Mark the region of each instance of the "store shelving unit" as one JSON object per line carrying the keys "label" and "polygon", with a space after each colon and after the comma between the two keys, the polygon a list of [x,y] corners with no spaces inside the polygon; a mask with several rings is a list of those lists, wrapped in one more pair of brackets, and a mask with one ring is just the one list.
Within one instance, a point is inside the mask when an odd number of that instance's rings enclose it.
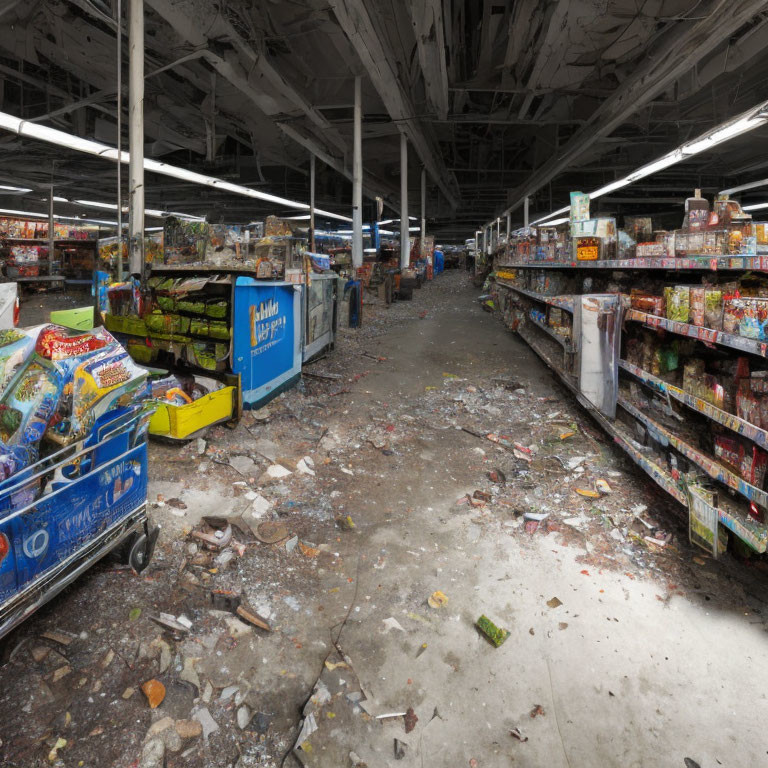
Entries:
{"label": "store shelving unit", "polygon": [[[495,264],[504,277],[495,281],[496,291],[504,294],[501,305],[519,307],[513,324],[521,337],[590,412],[617,445],[665,491],[683,506],[689,507],[689,491],[682,476],[667,468],[648,446],[637,442],[625,422],[639,424],[656,445],[672,448],[694,466],[699,475],[711,483],[713,488],[724,485],[716,510],[719,523],[759,553],[768,549],[768,525],[749,515],[750,501],[761,508],[768,519],[768,492],[744,480],[737,472],[721,463],[696,445],[696,440],[674,420],[663,416],[664,405],[670,408],[672,402],[726,429],[768,451],[768,431],[712,404],[623,359],[616,360],[616,376],[626,384],[619,388],[617,419],[609,418],[590,405],[581,394],[577,376],[562,363],[552,343],[557,341],[566,351],[579,345],[559,336],[531,315],[531,308],[557,307],[573,313],[579,294],[545,295],[513,282],[512,271],[549,269],[588,275],[591,270],[597,276],[602,270],[658,272],[659,277],[674,280],[675,273],[688,272],[711,273],[720,271],[737,274],[750,270],[768,272],[768,256],[738,255],[721,256],[701,255],[671,258],[605,260],[588,262],[524,260],[510,256],[509,247],[503,244],[495,255]],[[623,299],[621,321],[695,340],[724,350],[768,359],[768,342],[676,321],[630,308],[628,296]],[[626,385],[633,380],[648,392],[648,399],[660,398],[660,408],[652,413],[645,407],[643,397],[631,398]]]}

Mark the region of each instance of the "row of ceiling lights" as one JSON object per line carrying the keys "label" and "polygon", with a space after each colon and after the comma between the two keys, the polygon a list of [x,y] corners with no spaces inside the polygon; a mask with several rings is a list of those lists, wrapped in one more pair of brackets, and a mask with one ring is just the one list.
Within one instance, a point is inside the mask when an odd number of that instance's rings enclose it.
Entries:
{"label": "row of ceiling lights", "polygon": [[[768,123],[768,101],[764,101],[741,115],[718,126],[714,129],[690,141],[652,162],[642,166],[626,176],[610,183],[590,193],[590,199],[595,199],[626,186],[716,146],[722,143]],[[570,212],[570,204],[550,213],[530,223],[531,226],[545,222],[549,226],[567,222],[570,217],[560,215]],[[768,184],[767,180],[724,191],[730,193]],[[744,207],[744,211],[768,208],[768,202]],[[503,215],[510,213],[514,209],[508,209]],[[485,227],[493,226],[492,222]]]}

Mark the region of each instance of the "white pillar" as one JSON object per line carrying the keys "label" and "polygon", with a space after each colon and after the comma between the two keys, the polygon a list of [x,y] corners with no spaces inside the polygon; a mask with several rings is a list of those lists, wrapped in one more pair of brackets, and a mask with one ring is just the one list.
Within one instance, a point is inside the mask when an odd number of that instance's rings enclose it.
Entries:
{"label": "white pillar", "polygon": [[409,235],[408,200],[408,161],[407,138],[405,134],[401,132],[400,156],[401,196],[401,216],[400,235],[401,251],[400,264],[401,268],[406,268],[409,263],[410,250]]}
{"label": "white pillar", "polygon": [[315,235],[315,198],[316,166],[316,159],[314,154],[310,154],[310,239],[310,251],[314,253],[316,248]]}
{"label": "white pillar", "polygon": [[144,90],[144,7],[143,0],[130,0],[129,15],[129,147],[130,156],[129,167],[130,191],[129,214],[129,261],[131,275],[144,275],[144,177],[143,156],[144,128],[143,112]]}
{"label": "white pillar", "polygon": [[529,224],[529,197],[526,196],[524,199],[524,227],[528,228]]}
{"label": "white pillar", "polygon": [[361,124],[362,118],[361,95],[361,77],[356,75],[354,85],[354,121],[353,144],[353,213],[352,260],[354,269],[361,267],[363,262],[362,210],[362,176],[363,172],[362,155],[362,133]]}
{"label": "white pillar", "polygon": [[506,216],[506,231],[507,241],[508,243],[510,238],[511,232],[511,212],[508,212]]}
{"label": "white pillar", "polygon": [[117,266],[116,277],[119,283],[123,281],[123,260],[122,251],[123,237],[122,226],[123,222],[122,207],[122,0],[117,0],[116,11],[117,28],[116,33],[116,68],[117,90],[117,150],[118,150],[116,167],[117,181]]}
{"label": "white pillar", "polygon": [[420,228],[421,256],[425,256],[426,219],[426,172],[425,168],[422,168],[421,175],[421,224]]}

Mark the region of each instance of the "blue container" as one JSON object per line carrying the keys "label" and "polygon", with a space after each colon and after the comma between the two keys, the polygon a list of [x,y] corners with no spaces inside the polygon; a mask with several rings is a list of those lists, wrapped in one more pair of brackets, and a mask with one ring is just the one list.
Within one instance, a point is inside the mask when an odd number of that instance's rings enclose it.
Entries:
{"label": "blue container", "polygon": [[0,485],[0,637],[60,590],[95,561],[146,525],[147,467],[146,431],[148,416],[140,407],[118,409],[107,414],[98,422],[86,443],[65,448],[27,468]]}

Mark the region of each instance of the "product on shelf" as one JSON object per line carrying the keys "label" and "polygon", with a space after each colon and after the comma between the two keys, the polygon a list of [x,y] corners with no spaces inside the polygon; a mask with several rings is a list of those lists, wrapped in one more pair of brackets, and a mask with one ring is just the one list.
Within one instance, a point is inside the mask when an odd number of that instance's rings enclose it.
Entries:
{"label": "product on shelf", "polygon": [[666,315],[668,319],[685,323],[688,323],[690,312],[690,290],[688,286],[665,287],[664,292],[666,311]]}
{"label": "product on shelf", "polygon": [[650,314],[658,316],[665,316],[665,306],[664,297],[654,295],[642,290],[632,288],[630,295],[630,304],[632,308]]}

